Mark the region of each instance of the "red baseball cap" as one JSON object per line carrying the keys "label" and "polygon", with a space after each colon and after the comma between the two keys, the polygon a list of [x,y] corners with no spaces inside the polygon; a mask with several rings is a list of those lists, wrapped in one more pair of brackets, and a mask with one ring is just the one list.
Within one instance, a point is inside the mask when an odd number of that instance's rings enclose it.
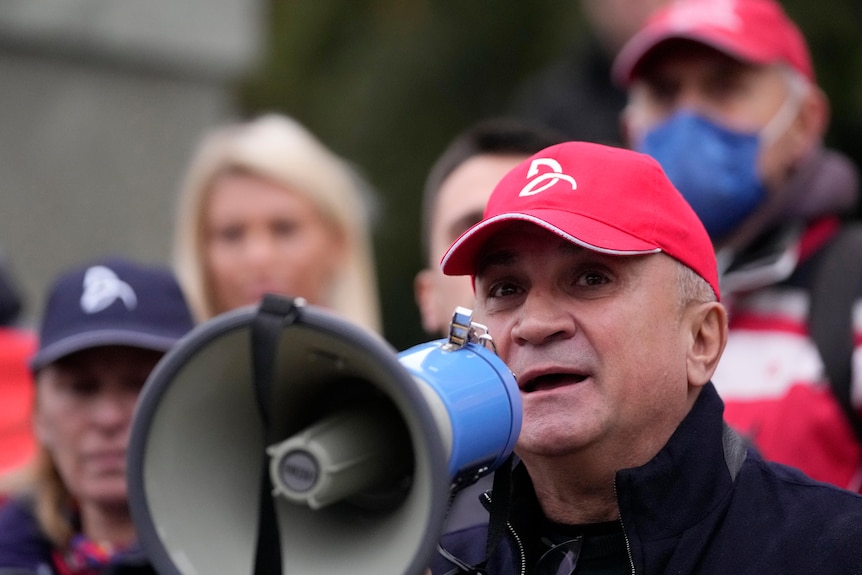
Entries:
{"label": "red baseball cap", "polygon": [[784,62],[813,82],[815,77],[808,48],[801,31],[789,18],[779,3],[774,0],[674,0],[651,16],[643,27],[625,44],[616,57],[612,70],[613,78],[621,85],[628,85],[636,75],[638,68],[655,48],[670,40],[689,40],[706,45],[740,61],[761,65]]}
{"label": "red baseball cap", "polygon": [[716,260],[713,245],[699,218],[666,176],[659,164],[649,156],[626,149],[586,142],[568,142],[546,148],[517,165],[498,183],[488,201],[482,221],[465,231],[446,252],[440,265],[446,275],[475,275],[477,256],[490,237],[512,221],[526,221],[546,229],[586,249],[618,256],[638,255],[663,252],[688,266],[709,283],[719,300],[720,294]]}

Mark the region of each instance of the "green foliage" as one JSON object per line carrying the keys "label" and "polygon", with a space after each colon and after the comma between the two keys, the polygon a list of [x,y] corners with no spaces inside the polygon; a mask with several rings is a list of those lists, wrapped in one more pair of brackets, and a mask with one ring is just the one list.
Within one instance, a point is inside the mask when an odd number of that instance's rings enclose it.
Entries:
{"label": "green foliage", "polygon": [[[517,83],[576,44],[585,27],[576,2],[549,0],[518,2],[500,0],[270,0],[270,35],[264,63],[242,88],[242,104],[247,113],[277,109],[302,121],[334,150],[359,165],[381,196],[382,211],[375,236],[386,337],[398,350],[428,339],[421,329],[412,291],[414,273],[422,266],[419,245],[419,208],[421,188],[431,163],[455,134],[478,119],[504,113]],[[787,0],[784,5],[809,37],[819,77],[833,104],[833,122],[828,141],[862,161],[862,54],[860,4],[858,0]]]}
{"label": "green foliage", "polygon": [[832,119],[827,137],[828,144],[845,152],[853,158],[857,165],[862,165],[862,43],[859,38],[862,31],[862,4],[856,0],[828,0],[817,2],[806,0],[783,0],[784,8],[798,24],[807,38],[819,83],[829,98],[832,109]]}

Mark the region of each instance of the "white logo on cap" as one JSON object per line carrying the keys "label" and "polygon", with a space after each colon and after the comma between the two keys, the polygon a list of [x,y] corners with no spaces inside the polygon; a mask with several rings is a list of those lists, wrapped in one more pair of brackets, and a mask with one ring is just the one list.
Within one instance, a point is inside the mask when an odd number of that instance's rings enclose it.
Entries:
{"label": "white logo on cap", "polygon": [[86,313],[96,313],[109,307],[115,300],[121,299],[129,311],[137,306],[136,294],[130,285],[119,278],[114,271],[104,266],[92,266],[85,273],[83,283],[84,291],[80,300],[81,308]]}
{"label": "white logo on cap", "polygon": [[722,28],[732,31],[740,30],[742,26],[741,20],[736,12],[737,6],[737,0],[696,0],[686,1],[682,0],[674,3],[669,16],[669,23],[674,30],[688,30],[704,26]]}
{"label": "white logo on cap", "polygon": [[[535,195],[557,184],[560,180],[564,180],[570,184],[573,190],[577,190],[577,185],[574,179],[570,176],[563,173],[561,165],[555,159],[544,158],[533,159],[526,177],[533,178],[520,190],[519,197]],[[540,174],[540,166],[549,167],[551,171]]]}

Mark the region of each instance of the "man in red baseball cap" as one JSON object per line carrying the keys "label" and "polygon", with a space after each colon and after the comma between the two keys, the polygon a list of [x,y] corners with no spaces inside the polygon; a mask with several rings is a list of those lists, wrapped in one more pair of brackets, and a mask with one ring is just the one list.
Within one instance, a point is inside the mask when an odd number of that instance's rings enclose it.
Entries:
{"label": "man in red baseball cap", "polygon": [[[858,262],[862,256],[862,242],[845,233],[842,220],[854,210],[858,196],[856,168],[843,156],[822,146],[830,112],[826,96],[818,86],[804,37],[776,0],[678,0],[658,12],[624,45],[613,66],[614,78],[628,89],[629,101],[622,118],[628,146],[655,157],[702,220],[717,250],[721,286],[730,319],[729,343],[713,380],[726,405],[726,420],[756,444],[767,458],[799,467],[812,477],[857,491],[862,490],[862,370],[850,371],[851,356],[862,357],[862,316],[857,316],[854,326],[844,326],[853,316],[851,303],[862,295],[862,273],[832,261]],[[846,270],[835,280],[819,273],[829,265]],[[833,342],[819,338],[820,324],[827,326],[822,333],[846,333]],[[819,304],[820,285],[827,285],[824,305]]]}
{"label": "man in red baseball cap", "polygon": [[862,496],[810,479],[794,468],[766,462],[722,421],[722,403],[710,380],[723,351],[727,335],[726,315],[720,296],[715,253],[705,227],[653,158],[633,151],[591,143],[569,142],[547,148],[516,165],[495,187],[481,221],[459,236],[442,260],[443,273],[472,275],[476,292],[474,317],[487,327],[498,352],[517,377],[523,403],[523,423],[515,450],[519,462],[496,471],[492,491],[482,496],[489,510],[487,522],[446,531],[431,567],[433,575],[460,573],[562,575],[582,573],[817,573],[858,574],[862,551],[856,543],[862,535]]}

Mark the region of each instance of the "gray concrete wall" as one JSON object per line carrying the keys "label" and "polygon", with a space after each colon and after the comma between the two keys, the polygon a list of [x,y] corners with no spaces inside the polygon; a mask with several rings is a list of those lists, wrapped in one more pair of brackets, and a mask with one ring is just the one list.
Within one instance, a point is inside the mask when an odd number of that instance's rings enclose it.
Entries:
{"label": "gray concrete wall", "polygon": [[121,254],[147,261],[168,263],[177,185],[197,139],[205,129],[236,114],[233,99],[235,82],[251,69],[259,55],[263,24],[262,0],[30,0],[3,0],[0,8],[0,247],[26,297],[25,322],[36,322],[49,282],[60,269],[100,255]]}

